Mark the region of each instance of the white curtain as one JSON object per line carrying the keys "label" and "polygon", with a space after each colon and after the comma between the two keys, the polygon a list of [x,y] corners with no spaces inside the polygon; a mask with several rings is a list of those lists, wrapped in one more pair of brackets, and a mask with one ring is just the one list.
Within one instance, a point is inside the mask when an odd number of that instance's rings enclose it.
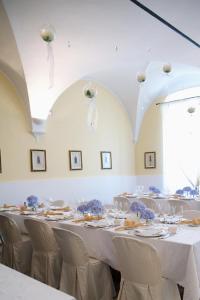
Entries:
{"label": "white curtain", "polygon": [[[163,167],[164,173],[164,183],[165,189],[169,192],[174,192],[178,189],[187,186],[195,187],[198,183],[200,172],[200,106],[196,100],[191,101],[181,101],[163,105],[162,109],[163,117],[163,157],[164,163]],[[189,113],[187,109],[194,106],[196,112]]]}

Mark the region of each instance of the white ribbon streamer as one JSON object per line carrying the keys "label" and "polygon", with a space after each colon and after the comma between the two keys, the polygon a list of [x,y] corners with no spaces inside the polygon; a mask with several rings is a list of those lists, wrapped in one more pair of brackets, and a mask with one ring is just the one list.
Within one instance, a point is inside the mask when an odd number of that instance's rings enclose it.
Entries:
{"label": "white ribbon streamer", "polygon": [[47,61],[49,61],[49,89],[53,87],[54,85],[54,59],[53,48],[50,42],[48,42],[47,45]]}
{"label": "white ribbon streamer", "polygon": [[89,128],[93,131],[95,131],[97,129],[98,117],[98,112],[97,108],[96,99],[94,98],[91,100],[90,101],[88,109],[88,113],[87,122]]}

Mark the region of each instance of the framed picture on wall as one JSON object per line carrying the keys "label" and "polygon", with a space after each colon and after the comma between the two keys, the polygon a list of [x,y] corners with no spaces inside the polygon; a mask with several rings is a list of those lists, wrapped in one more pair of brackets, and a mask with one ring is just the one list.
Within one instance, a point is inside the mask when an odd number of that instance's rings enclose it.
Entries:
{"label": "framed picture on wall", "polygon": [[145,152],[144,155],[144,165],[145,169],[149,169],[156,168],[156,152]]}
{"label": "framed picture on wall", "polygon": [[31,167],[31,172],[35,172],[46,171],[46,150],[31,149],[30,151]]}
{"label": "framed picture on wall", "polygon": [[70,170],[82,170],[83,166],[82,165],[82,151],[78,150],[70,150],[69,152],[69,156]]}
{"label": "framed picture on wall", "polygon": [[112,169],[112,157],[111,152],[107,151],[102,151],[100,152],[101,160],[101,169]]}

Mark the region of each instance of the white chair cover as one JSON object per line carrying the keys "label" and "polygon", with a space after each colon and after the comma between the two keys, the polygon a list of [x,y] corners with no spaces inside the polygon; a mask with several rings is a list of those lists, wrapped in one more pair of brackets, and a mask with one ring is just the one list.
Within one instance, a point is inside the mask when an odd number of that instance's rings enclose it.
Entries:
{"label": "white chair cover", "polygon": [[170,203],[171,213],[174,213],[175,211],[176,214],[181,213],[185,210],[189,210],[190,208],[189,204],[185,203],[183,200],[177,199],[178,200],[174,199],[169,199],[168,201],[169,205]]}
{"label": "white chair cover", "polygon": [[144,203],[147,207],[151,209],[155,212],[159,212],[159,208],[156,202],[157,201],[151,198],[139,198],[138,200]]}
{"label": "white chair cover", "polygon": [[196,210],[184,210],[183,213],[183,218],[190,219],[196,218],[200,218],[200,211]]}
{"label": "white chair cover", "polygon": [[159,258],[156,249],[152,246],[139,240],[127,237],[114,237],[113,240],[117,253],[117,256],[119,260],[121,274],[122,278],[121,277],[120,291],[118,296],[118,300],[129,300],[133,299],[140,300],[180,300],[178,289],[176,284],[166,279],[162,279],[161,274],[161,267]]}
{"label": "white chair cover", "polygon": [[123,196],[117,196],[113,198],[113,202],[115,207],[120,210],[124,211],[128,211],[131,203],[131,201],[127,198]]}
{"label": "white chair cover", "polygon": [[20,231],[15,221],[6,216],[2,215],[0,215],[0,227],[2,242],[2,263],[25,274],[29,275],[30,273],[31,266],[32,248],[31,242],[29,238],[21,235]]}
{"label": "white chair cover", "polygon": [[111,300],[113,295],[113,285],[111,276],[110,271],[108,266],[102,262],[96,259],[89,257],[85,246],[83,241],[80,236],[70,231],[58,228],[53,228],[55,235],[57,241],[61,251],[63,259],[61,278],[60,285],[60,290],[61,290],[73,296],[79,300]]}
{"label": "white chair cover", "polygon": [[25,225],[31,238],[33,249],[32,261],[31,268],[31,276],[36,279],[49,285],[56,288],[59,288],[60,277],[61,267],[61,259],[60,252],[58,247],[51,227],[46,223],[42,221],[28,218],[23,221]]}

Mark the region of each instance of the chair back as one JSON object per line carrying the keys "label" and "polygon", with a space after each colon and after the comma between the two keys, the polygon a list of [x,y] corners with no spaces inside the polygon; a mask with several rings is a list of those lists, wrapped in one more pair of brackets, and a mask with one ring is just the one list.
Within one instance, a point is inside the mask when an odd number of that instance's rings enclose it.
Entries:
{"label": "chair back", "polygon": [[28,218],[24,220],[25,227],[26,227],[31,239],[33,248],[36,251],[45,252],[45,253],[49,252],[53,252],[58,250],[58,248],[52,229],[48,224],[42,221],[29,218]]}
{"label": "chair back", "polygon": [[118,196],[113,198],[114,206],[118,209],[124,211],[128,211],[130,207],[131,201],[127,198],[123,196]]}
{"label": "chair back", "polygon": [[185,201],[184,203],[184,200],[176,199],[178,200],[174,199],[169,199],[168,202],[170,206],[171,211],[172,215],[174,213],[178,214],[179,213],[183,213],[184,210],[189,210],[190,208],[189,203],[188,205]]}
{"label": "chair back", "polygon": [[16,222],[8,217],[3,215],[0,215],[0,227],[1,237],[3,241],[3,243],[8,244],[13,244],[23,240],[22,239],[21,234]]}
{"label": "chair back", "polygon": [[120,266],[120,269],[123,279],[133,283],[153,285],[159,284],[161,280],[161,266],[159,258],[156,249],[151,245],[139,240],[128,237],[114,237],[113,240],[117,254]]}
{"label": "chair back", "polygon": [[142,202],[149,208],[156,212],[159,212],[159,208],[156,202],[157,201],[151,198],[139,198],[138,200]]}
{"label": "chair back", "polygon": [[183,218],[189,219],[200,218],[200,211],[196,210],[184,210],[183,213]]}
{"label": "chair back", "polygon": [[89,260],[89,256],[84,243],[81,237],[78,235],[68,230],[57,228],[53,228],[56,240],[59,246],[62,255],[63,261],[70,265],[76,266],[85,265]]}

